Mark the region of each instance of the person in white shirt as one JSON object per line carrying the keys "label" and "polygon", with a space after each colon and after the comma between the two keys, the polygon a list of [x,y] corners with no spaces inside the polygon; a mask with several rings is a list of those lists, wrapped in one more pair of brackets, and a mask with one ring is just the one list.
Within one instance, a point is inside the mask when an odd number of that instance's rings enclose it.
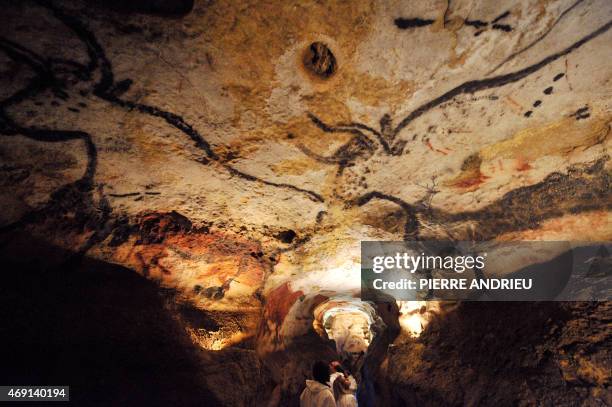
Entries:
{"label": "person in white shirt", "polygon": [[330,377],[330,368],[328,364],[321,361],[316,361],[313,366],[312,372],[314,380],[306,380],[306,387],[300,397],[300,407],[336,407],[336,404],[332,390],[328,384]]}
{"label": "person in white shirt", "polygon": [[357,407],[357,402],[355,394],[357,387],[356,381],[352,375],[350,375],[350,372],[339,367],[336,369],[342,373],[334,380],[333,386],[334,398],[335,398],[337,407]]}
{"label": "person in white shirt", "polygon": [[331,375],[330,373],[329,387],[333,389],[334,382],[336,378],[343,375],[343,370],[339,361],[333,361],[329,364]]}

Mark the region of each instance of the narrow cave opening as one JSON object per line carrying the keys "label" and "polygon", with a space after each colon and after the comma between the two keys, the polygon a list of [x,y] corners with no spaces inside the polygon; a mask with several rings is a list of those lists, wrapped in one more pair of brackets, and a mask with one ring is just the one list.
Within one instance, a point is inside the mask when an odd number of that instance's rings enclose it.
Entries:
{"label": "narrow cave opening", "polygon": [[348,370],[359,384],[356,394],[357,399],[367,403],[378,398],[377,394],[382,374],[380,368],[387,356],[389,346],[401,331],[399,305],[394,301],[376,303],[365,301],[360,298],[347,295],[337,294],[318,304],[313,311],[313,327],[315,331],[323,340],[332,342],[335,348],[336,360],[341,363],[343,368]]}
{"label": "narrow cave opening", "polygon": [[343,359],[354,360],[360,355],[365,354],[373,338],[372,325],[375,321],[376,317],[375,311],[371,304],[354,298],[331,298],[331,299],[319,305],[314,311],[315,317],[315,330],[324,338],[334,341],[338,355]]}

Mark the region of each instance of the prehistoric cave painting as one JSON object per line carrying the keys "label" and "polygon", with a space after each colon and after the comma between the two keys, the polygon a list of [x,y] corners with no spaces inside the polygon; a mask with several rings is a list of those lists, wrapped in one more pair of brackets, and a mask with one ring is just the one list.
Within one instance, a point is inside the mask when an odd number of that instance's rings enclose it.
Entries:
{"label": "prehistoric cave painting", "polygon": [[[380,121],[381,128],[380,132],[362,123],[353,123],[333,125],[325,124],[318,118],[310,113],[309,116],[314,124],[325,132],[347,132],[356,136],[342,147],[330,158],[324,157],[320,158],[325,162],[340,164],[344,165],[348,164],[364,154],[344,154],[357,139],[361,145],[366,145],[365,139],[369,140],[368,147],[370,151],[373,145],[363,131],[374,134],[384,150],[385,155],[401,155],[408,140],[396,140],[402,131],[412,122],[430,110],[463,94],[473,94],[477,92],[500,87],[519,81],[538,71],[555,61],[567,55],[591,40],[608,31],[612,25],[612,20],[605,24],[561,51],[552,54],[531,65],[517,71],[493,77],[465,82],[454,88],[422,105],[401,119],[397,126],[393,129],[389,128],[391,121],[388,115],[383,116]],[[542,92],[546,95],[550,95],[554,87],[549,87]]]}
{"label": "prehistoric cave painting", "polygon": [[[585,0],[577,0],[561,12],[557,18],[548,26],[544,32],[531,42],[521,49],[509,55],[498,64],[488,71],[487,75],[490,75],[520,55],[523,54],[535,46],[547,37],[553,29]],[[511,15],[510,11],[506,10],[490,21],[485,21],[476,19],[474,20],[467,18],[463,19],[463,25],[475,28],[474,36],[479,36],[488,29],[496,30],[504,32],[512,32],[514,28],[510,24],[504,23]],[[399,17],[394,20],[394,24],[400,29],[404,30],[409,29],[429,26],[434,24],[437,20],[418,18],[407,18]],[[446,17],[450,10],[450,1],[444,15],[444,24],[448,24]],[[564,75],[560,75],[555,81],[561,78]]]}
{"label": "prehistoric cave painting", "polygon": [[[133,83],[132,79],[116,80],[110,60],[93,33],[78,19],[47,2],[41,2],[52,14],[75,34],[86,48],[88,62],[84,63],[62,58],[46,58],[23,46],[7,39],[0,39],[0,49],[14,62],[30,67],[34,75],[29,84],[0,102],[0,132],[6,136],[22,135],[33,140],[52,142],[79,140],[85,145],[88,158],[87,167],[81,179],[63,187],[54,193],[46,206],[27,215],[16,223],[3,227],[3,231],[38,222],[47,217],[61,217],[68,212],[77,212],[81,230],[93,231],[81,252],[112,235],[114,240],[122,226],[111,214],[112,210],[103,190],[95,185],[94,179],[97,167],[97,148],[90,134],[84,131],[56,130],[20,125],[8,113],[9,108],[44,91],[50,91],[60,100],[67,100],[66,88],[79,83],[79,90],[125,110],[159,118],[191,140],[202,154],[197,160],[204,165],[210,166],[245,180],[291,191],[306,196],[314,202],[326,203],[329,198],[319,193],[287,183],[269,181],[237,169],[226,161],[197,129],[178,114],[157,107],[128,100],[123,97]],[[417,136],[403,131],[417,119],[435,108],[444,106],[459,96],[494,89],[523,80],[576,50],[609,30],[612,22],[608,22],[561,50],[553,53],[528,66],[513,72],[467,81],[426,102],[397,120],[386,114],[380,118],[378,129],[359,122],[327,123],[312,113],[308,113],[309,121],[324,133],[342,133],[350,135],[350,140],[328,156],[318,154],[301,144],[297,145],[307,156],[321,163],[338,166],[338,175],[356,163],[380,156],[397,157],[407,154],[407,146],[416,141]],[[421,224],[432,222],[442,223],[474,220],[479,223],[480,236],[491,238],[502,232],[534,227],[541,220],[561,215],[560,209],[554,205],[542,208],[538,216],[530,215],[530,219],[505,219],[498,215],[507,209],[507,205],[529,190],[530,197],[534,189],[554,202],[565,197],[551,192],[573,183],[579,186],[585,183],[584,178],[576,178],[576,172],[566,175],[558,174],[535,186],[512,191],[485,208],[472,212],[450,214],[432,209],[431,202],[410,202],[379,191],[369,191],[355,199],[344,200],[345,207],[364,206],[374,200],[388,201],[398,206],[404,216],[403,239],[420,239]],[[574,213],[587,210],[607,208],[609,174],[603,168],[601,159],[593,167],[603,186],[595,190],[586,190],[572,199],[566,210]],[[505,11],[490,21],[466,20],[464,24],[480,29],[486,27],[509,32],[513,28],[504,23],[511,15]],[[296,235],[288,241],[281,239],[287,246],[280,251],[292,250],[310,240],[311,234]],[[397,19],[396,24],[401,28],[422,27],[434,22],[422,19]],[[107,194],[116,198],[140,197],[157,191],[114,193]],[[547,97],[553,94],[554,84],[544,89],[542,98],[533,102],[534,109],[543,104]],[[445,150],[433,146],[428,137],[420,135],[420,140],[428,146],[433,153],[448,154]],[[588,109],[580,108],[575,114],[576,120],[589,118]],[[603,203],[596,204],[586,195],[595,193],[604,198]],[[560,14],[555,25],[578,4],[580,0]],[[82,103],[70,107],[70,111],[76,113],[87,106]],[[317,215],[316,224],[320,223],[326,212],[322,211]],[[553,84],[566,74],[558,73],[552,79]],[[520,202],[526,205],[536,202],[521,197]],[[537,41],[549,34],[548,30]],[[510,60],[511,55],[499,67]],[[493,94],[490,100],[498,100]]]}
{"label": "prehistoric cave painting", "polygon": [[[466,82],[433,99],[417,108],[401,119],[395,128],[391,127],[392,120],[389,115],[384,115],[380,120],[380,131],[361,123],[340,123],[333,125],[325,123],[310,112],[308,116],[313,124],[325,133],[347,133],[352,135],[351,139],[339,148],[330,156],[320,156],[303,146],[299,148],[308,156],[322,163],[337,165],[339,176],[345,168],[353,165],[359,160],[367,160],[382,151],[382,155],[402,155],[407,145],[415,140],[417,136],[405,139],[400,138],[402,131],[418,118],[427,112],[446,103],[463,94],[472,94],[479,91],[498,88],[524,79],[575,50],[594,38],[608,31],[612,24],[609,22],[562,50],[552,54],[531,65],[516,71],[501,75]],[[374,199],[385,200],[398,205],[405,216],[404,239],[413,240],[419,237],[419,218],[428,217],[421,202],[410,204],[399,198],[376,191],[371,191],[352,201],[347,202],[348,206],[354,205],[362,206]],[[484,236],[491,238],[506,231],[537,227],[537,222],[553,216],[560,216],[558,208],[548,207],[549,213],[543,213],[539,216],[532,216],[539,221],[528,222],[520,219],[510,225],[498,225],[493,228],[484,225],[480,228]],[[490,207],[475,212],[471,215],[462,215],[464,220],[470,218],[490,221],[493,217],[489,213],[493,207],[506,204],[511,197],[522,194],[523,189],[519,188],[503,197]],[[602,163],[609,159],[605,157],[592,166],[601,172],[604,181],[602,190],[598,192],[605,202],[609,202],[609,195],[606,191],[610,175],[604,170]],[[539,192],[542,188],[553,191],[557,190],[559,179],[552,176],[537,186]],[[576,119],[589,117],[587,109],[581,108],[574,115]],[[593,209],[592,204],[577,204],[573,211]],[[543,95],[550,96],[553,92],[553,85],[542,91]],[[553,83],[564,77],[564,73],[559,73],[552,78]],[[432,147],[427,138],[423,138],[432,151],[441,151]],[[533,107],[539,107],[543,102],[537,99]],[[551,201],[564,200],[564,196],[557,196]],[[533,111],[527,111],[524,116],[530,117]],[[423,24],[422,19],[414,24]]]}
{"label": "prehistoric cave painting", "polygon": [[[332,286],[325,276],[336,277],[335,264],[326,264],[326,257],[343,257],[343,239],[362,239],[361,230],[350,236],[339,226],[360,228],[361,213],[376,220],[366,225],[387,232],[375,218],[391,211],[388,236],[410,240],[425,240],[433,238],[489,240],[511,233],[537,229],[550,220],[576,214],[588,214],[611,209],[609,158],[597,149],[578,165],[558,165],[558,171],[547,169],[542,178],[529,179],[532,160],[517,158],[517,176],[527,175],[524,183],[513,183],[511,190],[486,190],[492,201],[476,206],[461,204],[449,210],[440,195],[452,193],[461,198],[495,178],[485,171],[491,156],[477,149],[466,152],[444,142],[471,133],[453,120],[452,109],[465,117],[472,106],[500,107],[507,103],[504,86],[534,86],[534,90],[517,110],[518,121],[536,122],[567,88],[567,70],[560,69],[563,60],[592,40],[609,31],[612,22],[590,28],[591,32],[529,60],[527,66],[476,77],[467,76],[438,92],[423,92],[416,107],[408,110],[389,105],[366,115],[335,116],[310,106],[295,113],[324,141],[310,145],[297,126],[279,129],[280,137],[287,135],[295,157],[328,170],[329,179],[318,178],[316,182],[333,184],[318,189],[280,171],[277,178],[251,174],[241,169],[261,170],[261,165],[236,167],[214,134],[204,136],[204,124],[172,107],[141,103],[133,90],[144,78],[119,77],[121,58],[115,58],[104,37],[64,10],[44,3],[50,13],[72,31],[84,46],[73,59],[45,57],[14,40],[0,39],[0,50],[17,65],[31,68],[29,84],[0,102],[0,133],[7,137],[21,136],[37,141],[82,143],[88,160],[79,179],[56,190],[45,205],[0,230],[6,232],[28,226],[54,232],[84,236],[79,242],[75,259],[91,250],[175,291],[201,310],[234,313],[250,323],[226,328],[226,318],[216,327],[201,321],[186,325],[195,332],[209,330],[199,341],[204,348],[222,347],[225,328],[236,342],[244,335],[257,334],[255,341],[266,352],[287,348],[287,355],[302,355],[301,340],[311,340],[312,305],[346,291],[346,285]],[[129,157],[131,145],[121,139],[131,134],[104,134],[115,139],[110,147],[101,142],[95,127],[83,131],[56,126],[34,126],[37,117],[22,121],[16,106],[25,101],[47,104],[48,110],[70,115],[67,124],[97,103],[114,108],[126,116],[156,118],[160,127],[176,130],[177,138],[195,147],[187,159],[199,162],[194,167],[232,175],[241,183],[227,184],[225,193],[240,196],[243,191],[232,189],[242,185],[265,186],[286,196],[278,198],[268,192],[266,204],[270,213],[292,204],[299,212],[303,196],[317,205],[309,225],[286,224],[251,234],[247,229],[239,237],[217,225],[209,228],[170,203],[161,211],[149,207],[147,198],[166,190],[145,182],[117,190],[103,187],[105,148],[116,148]],[[404,177],[394,190],[372,180],[382,174],[388,183],[394,183],[409,162],[454,159],[465,164],[453,180],[437,168],[421,177]],[[342,49],[334,46],[335,58],[312,59],[316,53],[326,56],[320,45],[310,54],[312,67],[322,74],[312,80],[323,87],[343,79]],[[589,125],[602,118],[596,101],[577,100],[560,117],[576,126]],[[469,30],[497,29],[504,38],[521,33],[493,27],[514,21],[504,12],[486,22],[466,21]],[[223,216],[200,206],[205,221],[224,221]],[[321,154],[317,148],[335,136],[343,140]],[[160,143],[157,147],[170,158],[177,146]],[[600,143],[608,134],[599,132],[585,147]],[[89,95],[85,104],[73,96],[78,91]],[[473,142],[484,149],[488,140],[484,136]],[[440,122],[426,123],[430,114],[437,114]],[[140,200],[127,211],[120,205]],[[35,96],[52,94],[50,102]],[[377,333],[376,341],[390,339]],[[249,165],[251,158],[245,153],[244,164]],[[398,318],[389,308],[389,320]],[[569,148],[582,148],[573,140]],[[496,141],[507,139],[507,130]],[[303,64],[302,53],[296,63]],[[379,349],[388,349],[386,341]],[[259,240],[261,234],[270,241]]]}
{"label": "prehistoric cave painting", "polygon": [[547,219],[598,209],[612,210],[612,197],[610,193],[610,184],[612,180],[612,176],[605,166],[611,157],[605,156],[593,163],[569,167],[566,173],[552,173],[541,182],[526,187],[518,188],[506,194],[502,198],[480,210],[448,214],[434,210],[433,218],[438,218],[437,222],[450,224],[455,221],[478,221],[478,226],[474,228],[476,235],[472,237],[478,240],[490,240],[505,232],[521,230],[534,229]]}
{"label": "prehistoric cave painting", "polygon": [[[501,67],[518,56],[524,53],[533,47],[547,37],[550,32],[556,27],[558,23],[564,19],[572,10],[585,0],[578,0],[570,6],[561,13],[557,18],[547,29],[544,33],[536,38],[536,39],[520,50],[513,53],[507,57],[501,62],[488,72],[489,75],[496,71]],[[554,80],[557,81],[560,77]]]}
{"label": "prehistoric cave painting", "polygon": [[[72,60],[56,58],[46,58],[23,46],[7,39],[0,37],[0,48],[13,62],[30,67],[35,76],[26,87],[17,91],[0,102],[0,133],[9,136],[21,135],[34,140],[49,142],[61,142],[73,140],[80,140],[85,144],[88,158],[87,168],[81,179],[60,189],[53,194],[48,204],[43,207],[28,214],[16,222],[2,227],[2,231],[12,230],[30,223],[37,223],[41,218],[61,216],[61,211],[78,210],[83,217],[89,217],[96,220],[88,223],[96,230],[91,239],[80,252],[84,252],[94,244],[106,238],[113,228],[106,225],[112,210],[101,189],[97,189],[103,204],[102,210],[93,207],[92,191],[95,185],[94,181],[97,165],[97,148],[92,139],[91,135],[83,131],[61,130],[22,126],[14,121],[7,112],[9,108],[48,90],[61,100],[65,100],[69,97],[65,91],[68,86],[75,86],[78,82],[81,93],[94,95],[101,99],[130,111],[135,111],[152,116],[159,117],[191,139],[204,154],[198,161],[206,165],[213,164],[244,180],[259,183],[278,188],[288,189],[305,195],[315,202],[322,202],[323,198],[317,193],[300,188],[290,184],[267,181],[239,170],[222,160],[202,135],[179,115],[151,106],[121,99],[121,95],[127,91],[132,83],[132,79],[115,80],[112,66],[94,35],[76,18],[67,14],[49,2],[41,1],[40,5],[50,10],[54,16],[73,32],[86,47],[89,63],[83,64]],[[120,197],[137,196],[139,192],[124,194],[115,194],[110,196]],[[78,108],[70,107],[71,111],[78,112]],[[87,107],[81,103],[78,107]],[[54,101],[53,106],[60,105]]]}
{"label": "prehistoric cave painting", "polygon": [[[506,11],[489,21],[485,21],[477,19],[473,20],[467,18],[463,20],[464,25],[472,27],[476,30],[473,36],[478,36],[484,32],[489,27],[494,30],[498,30],[506,32],[511,32],[514,28],[508,24],[502,22],[510,16],[510,11]],[[394,20],[394,24],[400,29],[404,30],[413,28],[424,27],[434,24],[436,20],[419,18],[407,18],[399,17]],[[449,22],[446,19],[445,24]]]}
{"label": "prehistoric cave painting", "polygon": [[430,19],[414,18],[401,18],[401,17],[394,20],[395,25],[400,29],[408,29],[412,28],[428,26],[433,24],[435,20]]}
{"label": "prehistoric cave painting", "polygon": [[588,104],[585,106],[580,108],[570,115],[571,117],[575,117],[576,120],[582,120],[586,119],[590,117],[589,108]]}
{"label": "prehistoric cave painting", "polygon": [[[120,227],[114,229],[110,243],[116,250],[113,254],[115,260],[130,266],[145,277],[159,281],[166,286],[179,287],[191,295],[195,301],[207,303],[218,302],[224,298],[232,283],[241,285],[242,290],[255,291],[260,285],[266,271],[274,259],[265,259],[260,244],[220,233],[211,232],[207,227],[195,227],[189,219],[174,211],[166,214],[154,213],[144,215],[134,222],[122,217]],[[253,307],[256,298],[232,298],[235,307]],[[121,246],[131,238],[135,241],[128,251]],[[177,264],[182,264],[181,272],[175,272],[171,267]],[[202,269],[201,265],[206,263],[207,267]],[[229,306],[226,300],[225,309]]]}
{"label": "prehistoric cave painting", "polygon": [[394,203],[401,209],[404,219],[403,240],[419,240],[419,224],[424,223],[447,225],[450,230],[454,223],[469,222],[476,222],[471,236],[455,236],[449,231],[446,237],[450,240],[461,240],[468,237],[475,240],[491,240],[504,233],[538,228],[540,224],[548,219],[565,215],[600,209],[612,210],[612,199],[610,195],[611,173],[605,169],[605,164],[610,158],[606,156],[592,164],[570,168],[566,174],[558,173],[551,174],[543,181],[527,187],[518,188],[504,195],[501,199],[479,210],[454,213],[447,213],[420,202],[414,205],[410,204],[399,198],[376,191],[369,192],[348,203],[349,206],[364,206],[374,200],[381,200]]}
{"label": "prehistoric cave painting", "polygon": [[[548,96],[552,94],[554,90],[554,86],[549,86],[542,91],[543,95],[544,95]],[[562,78],[562,77],[566,75],[563,73],[559,73],[552,79],[554,83],[555,82]],[[540,107],[542,104],[542,100],[538,99],[538,100],[534,101],[532,106],[535,108]],[[533,112],[533,110],[529,110],[524,113],[524,116],[528,118],[532,116]]]}

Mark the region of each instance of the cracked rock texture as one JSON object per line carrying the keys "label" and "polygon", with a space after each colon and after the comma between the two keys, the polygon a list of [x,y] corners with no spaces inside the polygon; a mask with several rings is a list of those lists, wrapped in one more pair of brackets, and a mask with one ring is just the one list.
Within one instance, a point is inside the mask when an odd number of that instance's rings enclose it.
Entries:
{"label": "cracked rock texture", "polygon": [[[183,403],[209,398],[211,405],[254,405],[255,400],[294,406],[313,357],[335,357],[317,309],[350,305],[359,293],[359,242],[363,240],[441,239],[602,241],[611,239],[610,161],[612,5],[608,0],[440,1],[131,1],[52,1],[1,1],[0,50],[0,250],[14,271],[7,279],[17,291],[6,306],[28,303],[28,280],[48,271],[43,280],[56,289],[68,281],[72,288],[88,284],[73,271],[113,268],[111,275],[137,273],[139,284],[127,279],[125,292],[156,289],[160,297],[141,299],[165,317],[116,335],[146,339],[156,331],[193,366],[167,380],[189,382],[204,391]],[[398,310],[376,308],[375,333],[366,362],[377,402],[401,405],[610,405],[610,308],[608,304],[463,304],[439,308],[417,340],[398,330]],[[135,302],[123,297],[116,306],[139,321]],[[40,343],[34,331],[16,334],[14,343]],[[102,304],[103,290],[87,287],[93,304]],[[85,343],[103,332],[74,335]],[[108,316],[84,307],[104,325]],[[47,293],[36,300],[62,303]],[[74,306],[87,304],[91,299],[80,295]],[[120,284],[108,288],[124,293]]]}

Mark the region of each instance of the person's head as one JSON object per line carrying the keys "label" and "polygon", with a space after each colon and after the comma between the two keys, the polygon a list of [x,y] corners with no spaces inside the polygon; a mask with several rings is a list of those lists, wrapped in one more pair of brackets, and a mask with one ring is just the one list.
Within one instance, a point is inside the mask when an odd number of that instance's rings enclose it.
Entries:
{"label": "person's head", "polygon": [[343,369],[341,370],[337,370],[344,374],[345,377],[349,377],[351,374],[350,367],[346,365],[339,369]]}
{"label": "person's head", "polygon": [[330,368],[328,364],[322,361],[318,361],[314,363],[312,370],[313,378],[317,381],[323,384],[327,384],[330,378]]}
{"label": "person's head", "polygon": [[340,362],[338,361],[333,361],[329,363],[330,369],[331,373],[339,371],[336,369],[340,366]]}
{"label": "person's head", "polygon": [[334,398],[339,401],[340,396],[348,391],[349,387],[349,384],[347,380],[341,375],[334,380],[333,385]]}

